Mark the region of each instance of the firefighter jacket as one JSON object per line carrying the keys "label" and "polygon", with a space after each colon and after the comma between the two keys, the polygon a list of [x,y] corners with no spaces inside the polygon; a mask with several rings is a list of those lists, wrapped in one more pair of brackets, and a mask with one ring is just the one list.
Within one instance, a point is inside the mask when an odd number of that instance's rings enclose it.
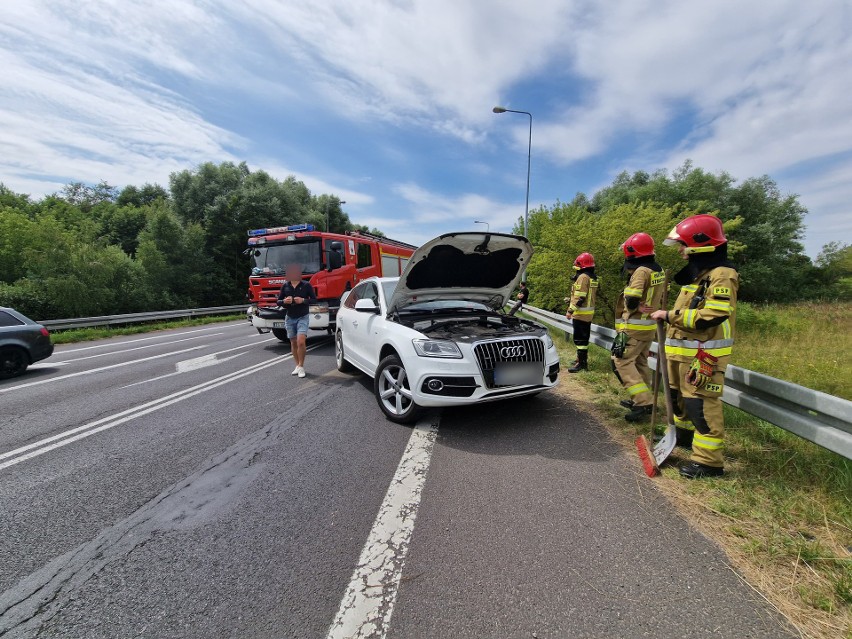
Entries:
{"label": "firefighter jacket", "polygon": [[667,358],[674,361],[690,362],[696,355],[699,348],[718,358],[716,370],[724,371],[729,361],[734,341],[736,299],[739,280],[738,272],[729,266],[725,265],[705,269],[699,272],[692,283],[683,285],[673,308],[668,314],[669,327],[665,346]]}
{"label": "firefighter jacket", "polygon": [[[651,312],[662,309],[662,302],[665,284],[665,274],[656,263],[649,265],[641,265],[634,269],[626,286],[617,301],[615,315],[616,319],[615,326],[616,331],[623,331],[633,338],[644,341],[653,340],[655,335],[656,321],[649,318]],[[641,312],[639,308],[643,303],[652,309],[646,313]]]}
{"label": "firefighter jacket", "polygon": [[569,309],[574,319],[591,322],[595,312],[595,303],[598,286],[598,279],[591,277],[589,273],[580,271],[572,287]]}

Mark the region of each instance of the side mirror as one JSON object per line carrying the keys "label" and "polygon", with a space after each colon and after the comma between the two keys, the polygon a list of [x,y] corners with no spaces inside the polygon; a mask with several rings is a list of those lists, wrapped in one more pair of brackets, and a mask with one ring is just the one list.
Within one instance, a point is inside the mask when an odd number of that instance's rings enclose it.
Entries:
{"label": "side mirror", "polygon": [[355,308],[356,311],[366,313],[379,314],[380,310],[374,301],[370,299],[360,299],[356,301]]}
{"label": "side mirror", "polygon": [[330,243],[330,249],[333,251],[340,251],[342,252],[344,247],[342,242],[338,241],[334,241]]}

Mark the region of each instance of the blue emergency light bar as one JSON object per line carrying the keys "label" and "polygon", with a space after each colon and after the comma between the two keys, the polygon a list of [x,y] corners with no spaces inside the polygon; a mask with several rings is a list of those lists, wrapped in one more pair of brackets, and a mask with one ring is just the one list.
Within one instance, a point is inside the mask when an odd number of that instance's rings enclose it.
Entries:
{"label": "blue emergency light bar", "polygon": [[267,235],[277,233],[293,232],[314,231],[315,229],[314,225],[310,224],[299,224],[283,227],[275,227],[250,230],[247,233],[249,237],[253,237]]}

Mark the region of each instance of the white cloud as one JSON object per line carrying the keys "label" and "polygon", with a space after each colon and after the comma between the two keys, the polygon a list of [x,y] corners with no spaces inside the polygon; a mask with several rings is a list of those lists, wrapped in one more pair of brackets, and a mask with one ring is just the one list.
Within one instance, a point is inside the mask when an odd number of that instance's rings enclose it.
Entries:
{"label": "white cloud", "polygon": [[394,192],[402,198],[408,205],[411,221],[423,226],[442,227],[444,231],[457,230],[459,226],[476,228],[475,220],[489,223],[491,231],[511,232],[513,226],[524,213],[523,202],[516,204],[499,202],[476,193],[467,193],[456,196],[447,196],[433,192],[413,183],[405,183],[394,186]]}
{"label": "white cloud", "polygon": [[471,142],[480,141],[492,107],[506,88],[552,62],[554,49],[560,46],[572,5],[564,0],[539,0],[534,3],[500,0],[460,2],[453,0],[405,0],[397,2],[381,2],[373,0],[305,0],[297,3],[268,0],[248,0],[230,5],[229,10],[247,24],[259,25],[279,51],[321,78],[317,86],[338,111],[349,116],[378,116],[393,122],[413,121]]}

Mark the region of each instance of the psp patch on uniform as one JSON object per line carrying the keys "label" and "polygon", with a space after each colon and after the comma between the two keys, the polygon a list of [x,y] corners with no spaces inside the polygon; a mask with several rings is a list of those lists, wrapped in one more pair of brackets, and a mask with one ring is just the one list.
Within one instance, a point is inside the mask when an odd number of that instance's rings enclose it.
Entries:
{"label": "psp patch on uniform", "polygon": [[713,287],[713,297],[730,297],[731,293],[731,289],[728,287]]}
{"label": "psp patch on uniform", "polygon": [[721,393],[722,391],[722,385],[718,384],[706,384],[704,388],[705,388],[706,391],[714,393]]}

